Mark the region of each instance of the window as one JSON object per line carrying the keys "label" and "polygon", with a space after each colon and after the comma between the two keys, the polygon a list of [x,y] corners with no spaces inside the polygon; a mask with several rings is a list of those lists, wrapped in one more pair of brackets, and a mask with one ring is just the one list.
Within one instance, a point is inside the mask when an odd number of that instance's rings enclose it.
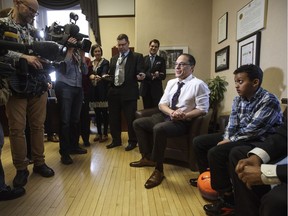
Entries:
{"label": "window", "polygon": [[[39,8],[40,15],[36,17],[35,27],[39,29],[44,29],[46,25],[47,26],[51,26],[52,23],[57,22],[57,24],[63,26],[70,23],[70,13],[72,12],[78,15],[79,19],[76,22],[76,24],[79,28],[81,33],[89,36],[89,25],[86,19],[85,15],[83,15],[81,11],[80,6],[77,6],[72,8],[63,10],[54,10],[42,7]],[[50,73],[51,80],[54,81],[56,80],[56,76],[55,72],[51,72],[53,73]],[[73,19],[72,22],[74,23]]]}
{"label": "window", "polygon": [[89,35],[89,26],[87,21],[85,15],[82,14],[81,10],[47,10],[47,26],[50,26],[53,22],[57,22],[58,24],[63,26],[70,23],[70,13],[72,12],[78,15],[79,17],[79,18],[76,23],[80,29],[80,33],[87,35]]}

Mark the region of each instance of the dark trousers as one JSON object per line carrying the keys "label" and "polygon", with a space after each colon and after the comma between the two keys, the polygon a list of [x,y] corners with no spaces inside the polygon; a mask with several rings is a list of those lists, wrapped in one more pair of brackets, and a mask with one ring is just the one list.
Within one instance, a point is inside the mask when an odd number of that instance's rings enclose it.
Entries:
{"label": "dark trousers", "polygon": [[151,108],[158,107],[159,102],[161,98],[161,96],[159,97],[153,96],[150,91],[147,91],[145,96],[142,96],[144,110],[145,109]]}
{"label": "dark trousers", "polygon": [[[211,185],[213,189],[221,193],[227,192],[232,190],[232,186],[230,178],[228,162],[229,160],[229,156],[230,152],[234,147],[239,146],[251,145],[252,139],[248,142],[241,141],[231,142],[225,144],[217,145],[223,138],[221,133],[203,135],[195,138],[193,142],[193,147],[195,151],[197,159],[199,169],[201,173],[210,168],[211,178]],[[252,141],[257,141],[256,139]]]}
{"label": "dark trousers", "polygon": [[80,138],[80,134],[81,135],[83,142],[87,144],[89,143],[90,131],[90,118],[89,113],[90,109],[89,104],[89,97],[87,96],[85,96],[82,104],[80,116],[79,136]]}
{"label": "dark trousers", "polygon": [[121,95],[111,95],[109,98],[108,102],[109,106],[108,105],[109,115],[109,120],[110,130],[113,141],[113,143],[117,144],[121,144],[122,143],[121,138],[121,123],[122,111],[123,113],[127,123],[128,129],[128,143],[135,144],[137,143],[137,140],[135,132],[133,128],[133,122],[135,118],[135,113],[137,109],[137,100],[131,100],[125,101],[121,100]]}
{"label": "dark trousers", "polygon": [[145,155],[151,155],[151,159],[159,164],[163,164],[164,158],[164,153],[166,148],[167,142],[167,137],[174,137],[182,135],[187,133],[191,122],[187,121],[165,121],[164,117],[162,113],[152,115],[151,117],[145,117],[137,119],[134,121],[133,125],[137,136],[139,148],[141,153]]}
{"label": "dark trousers", "polygon": [[79,133],[78,124],[79,124],[81,108],[83,100],[83,95],[82,88],[78,87],[72,87],[66,84],[58,81],[55,88],[55,92],[57,97],[59,109],[60,117],[60,131],[59,135],[60,145],[60,149],[59,153],[62,155],[70,154],[70,150],[74,149],[78,147]]}
{"label": "dark trousers", "polygon": [[[97,131],[99,135],[107,135],[108,133],[108,127],[109,121],[108,108],[95,108],[94,111],[95,111],[95,115],[96,121]],[[102,124],[103,126],[104,131],[102,133]]]}
{"label": "dark trousers", "polygon": [[223,133],[217,133],[213,134],[207,134],[198,136],[193,139],[193,146],[192,146],[195,153],[200,174],[206,171],[209,167],[208,157],[207,157],[209,149],[210,149],[218,144],[217,143],[223,140]]}
{"label": "dark trousers", "polygon": [[236,215],[239,216],[245,215],[250,216],[258,216],[256,215],[265,216],[287,216],[287,184],[283,183],[281,185],[274,187],[271,191],[271,187],[268,185],[253,186],[252,190],[248,189],[244,183],[239,179],[235,171],[235,168],[239,160],[247,158],[247,153],[255,147],[252,146],[240,146],[232,149],[229,156],[231,177],[233,185],[235,197],[236,211]]}

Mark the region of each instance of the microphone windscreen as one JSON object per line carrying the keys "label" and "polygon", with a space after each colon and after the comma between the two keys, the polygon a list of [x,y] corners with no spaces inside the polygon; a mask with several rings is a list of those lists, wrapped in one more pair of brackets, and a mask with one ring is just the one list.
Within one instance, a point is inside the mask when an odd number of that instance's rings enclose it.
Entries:
{"label": "microphone windscreen", "polygon": [[25,52],[26,48],[25,45],[14,42],[4,40],[0,40],[0,46],[1,50],[8,49],[6,50],[11,50],[21,52]]}
{"label": "microphone windscreen", "polygon": [[60,53],[60,49],[58,44],[55,42],[51,41],[47,41],[39,42],[35,41],[34,43],[33,41],[32,49],[34,53],[38,55],[51,61],[52,61],[56,60]]}
{"label": "microphone windscreen", "polygon": [[78,26],[74,24],[70,24],[70,32],[69,32],[72,37],[74,36],[74,37],[78,34],[80,30]]}

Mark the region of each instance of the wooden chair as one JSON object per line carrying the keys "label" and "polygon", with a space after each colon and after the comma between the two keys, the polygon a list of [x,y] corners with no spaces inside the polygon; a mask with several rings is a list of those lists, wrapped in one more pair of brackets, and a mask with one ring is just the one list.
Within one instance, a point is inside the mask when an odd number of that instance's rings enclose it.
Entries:
{"label": "wooden chair", "polygon": [[[189,167],[192,171],[198,171],[197,163],[196,162],[195,155],[192,148],[193,138],[199,135],[208,133],[208,129],[210,120],[211,118],[212,110],[209,110],[209,111],[206,115],[202,116],[196,118],[191,121],[191,125],[188,133],[179,137],[167,138],[167,146],[165,152],[165,158],[170,159],[172,159],[183,162],[188,163]],[[150,109],[145,109],[136,111],[136,118],[145,117],[151,116],[151,115],[161,111],[157,108],[152,108]]]}

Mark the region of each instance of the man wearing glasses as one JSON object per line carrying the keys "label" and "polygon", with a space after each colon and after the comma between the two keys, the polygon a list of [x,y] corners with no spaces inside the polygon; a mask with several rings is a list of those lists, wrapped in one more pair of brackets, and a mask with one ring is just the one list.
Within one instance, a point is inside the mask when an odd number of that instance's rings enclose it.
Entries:
{"label": "man wearing glasses", "polygon": [[[175,79],[169,80],[159,103],[160,112],[149,117],[140,118],[135,120],[133,124],[137,136],[140,152],[142,157],[139,161],[131,162],[130,167],[138,167],[151,166],[156,168],[145,184],[145,188],[149,189],[159,185],[164,178],[163,166],[164,154],[167,142],[167,137],[173,137],[185,134],[190,126],[191,119],[207,114],[209,107],[209,94],[210,92],[207,85],[201,80],[192,75],[193,73],[196,62],[193,56],[189,54],[181,54],[178,58],[175,64]],[[153,143],[149,142],[153,135]]]}
{"label": "man wearing glasses", "polygon": [[127,122],[128,130],[128,145],[124,150],[129,151],[135,148],[137,143],[137,139],[133,127],[133,122],[135,118],[135,113],[137,109],[137,101],[139,97],[138,80],[143,80],[145,77],[143,66],[144,67],[143,55],[139,53],[133,52],[129,49],[129,40],[127,34],[120,34],[117,38],[117,45],[119,53],[111,58],[110,63],[110,70],[109,74],[114,77],[113,78],[111,85],[108,91],[108,98],[109,122],[112,139],[112,143],[106,146],[108,149],[116,147],[122,145],[121,138],[121,115],[122,111]]}
{"label": "man wearing glasses", "polygon": [[[39,57],[13,51],[9,51],[7,56],[13,59],[16,63],[20,61],[27,61],[29,73],[34,79],[38,80],[42,87],[41,89],[34,89],[30,95],[26,92],[18,92],[13,91],[6,106],[6,111],[8,119],[9,129],[9,135],[12,155],[13,163],[17,171],[16,175],[13,181],[13,185],[16,189],[26,185],[29,174],[27,167],[30,161],[26,158],[27,150],[25,138],[26,118],[28,118],[31,134],[30,133],[31,138],[32,158],[34,162],[33,172],[39,174],[44,177],[50,177],[54,175],[54,171],[45,164],[44,153],[44,123],[46,115],[47,90],[51,87],[49,75],[46,76],[42,74],[41,81],[40,79],[39,70],[43,69],[43,66]],[[37,11],[39,6],[37,0],[26,0],[24,1],[14,0],[13,12],[7,17],[0,19],[0,21],[5,23],[12,29],[16,30],[13,35],[13,40],[22,44],[32,44],[34,40],[30,33],[36,29],[31,24],[38,13]]]}

